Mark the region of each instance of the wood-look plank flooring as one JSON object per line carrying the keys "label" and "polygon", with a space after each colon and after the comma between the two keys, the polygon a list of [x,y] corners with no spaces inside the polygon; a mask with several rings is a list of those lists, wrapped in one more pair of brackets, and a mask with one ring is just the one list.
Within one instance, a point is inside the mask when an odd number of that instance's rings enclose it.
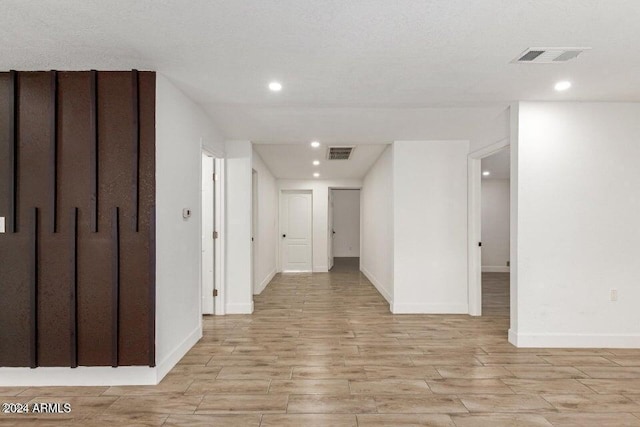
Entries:
{"label": "wood-look plank flooring", "polygon": [[350,261],[338,262],[331,274],[279,274],[255,301],[255,314],[205,318],[204,337],[157,387],[0,388],[3,401],[21,402],[38,401],[71,402],[74,411],[69,415],[8,417],[0,414],[0,425],[71,425],[94,426],[110,425],[221,426],[544,426],[640,426],[640,350],[590,349],[518,349],[507,343],[508,313],[508,275],[495,273],[484,275],[484,316],[475,318],[464,315],[390,315],[388,304]]}

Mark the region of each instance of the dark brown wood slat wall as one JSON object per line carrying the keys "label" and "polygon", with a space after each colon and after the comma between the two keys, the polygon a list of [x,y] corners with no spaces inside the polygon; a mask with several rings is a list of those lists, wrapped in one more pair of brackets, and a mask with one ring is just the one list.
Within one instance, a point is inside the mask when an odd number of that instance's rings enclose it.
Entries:
{"label": "dark brown wood slat wall", "polygon": [[[121,253],[120,318],[121,324],[146,325],[155,319],[155,307],[151,304],[148,296],[151,288],[155,294],[155,288],[149,270],[149,254],[156,252],[150,245],[152,231],[150,221],[154,214],[155,192],[155,74],[138,72],[139,92],[139,142],[138,197],[137,201],[139,214],[137,224],[139,231],[135,233],[135,205],[128,220],[121,220]],[[119,365],[140,365],[149,364],[149,358],[155,349],[150,346],[139,344],[155,339],[155,333],[148,328],[120,328],[119,350]],[[131,194],[134,183],[133,173],[129,193]],[[131,168],[137,163],[130,160]],[[138,283],[144,283],[148,285],[143,287]]]}
{"label": "dark brown wood slat wall", "polygon": [[12,111],[14,107],[13,92],[13,84],[10,73],[0,73],[0,172],[3,176],[0,180],[0,215],[6,216],[6,234],[0,234],[0,291],[2,296],[0,300],[0,366],[29,366],[30,362],[30,302],[29,237],[28,233],[12,234],[13,192],[13,140]]}
{"label": "dark brown wood slat wall", "polygon": [[93,143],[91,105],[91,72],[59,72],[59,103],[61,121],[59,125],[60,136],[59,141],[60,160],[59,169],[59,191],[60,215],[75,207],[79,207],[78,217],[77,280],[77,314],[78,364],[82,366],[111,366],[110,324],[111,320],[110,263],[110,241],[108,228],[99,233],[91,233],[91,206],[92,192],[91,185],[92,163],[91,152]]}
{"label": "dark brown wood slat wall", "polygon": [[[37,366],[73,366],[76,359],[79,366],[111,366],[113,361],[113,330],[117,328],[118,365],[153,365],[154,345],[155,309],[151,293],[156,291],[149,260],[155,257],[151,234],[155,200],[155,73],[138,72],[139,134],[135,130],[133,72],[98,72],[96,105],[98,120],[97,165],[98,233],[92,230],[94,151],[92,119],[92,72],[58,72],[55,87],[50,72],[18,72],[18,136],[17,149],[18,233],[0,233],[0,366],[31,366],[31,332],[29,320],[34,316],[37,320]],[[11,78],[9,73],[0,73],[0,216],[10,217],[11,181],[11,139],[10,134]],[[30,221],[34,208],[38,208],[37,262],[37,313],[31,313]],[[111,217],[114,208],[119,208],[120,272],[120,293],[115,301],[112,286],[113,253]],[[140,154],[138,159],[132,158],[134,150]],[[77,207],[77,227],[73,222]],[[136,232],[136,212],[140,213]]]}

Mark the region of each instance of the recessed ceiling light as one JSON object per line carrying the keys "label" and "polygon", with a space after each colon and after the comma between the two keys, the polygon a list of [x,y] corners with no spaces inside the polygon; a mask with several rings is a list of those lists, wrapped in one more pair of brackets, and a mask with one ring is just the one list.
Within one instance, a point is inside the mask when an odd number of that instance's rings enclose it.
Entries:
{"label": "recessed ceiling light", "polygon": [[488,171],[483,171],[482,174],[484,176],[489,176],[490,174],[490,172]]}
{"label": "recessed ceiling light", "polygon": [[317,173],[315,173],[312,175],[317,178],[321,175],[320,174],[316,172]]}
{"label": "recessed ceiling light", "polygon": [[278,92],[282,90],[282,84],[276,81],[272,81],[274,82],[270,82],[268,86],[271,91]]}
{"label": "recessed ceiling light", "polygon": [[572,85],[570,81],[559,81],[561,82],[557,82],[554,87],[556,91],[564,91],[569,89]]}
{"label": "recessed ceiling light", "polygon": [[318,160],[314,160],[313,163],[314,166],[318,166],[320,163],[320,161]]}
{"label": "recessed ceiling light", "polygon": [[320,146],[320,142],[316,141],[312,141],[310,145],[314,148],[316,148]]}

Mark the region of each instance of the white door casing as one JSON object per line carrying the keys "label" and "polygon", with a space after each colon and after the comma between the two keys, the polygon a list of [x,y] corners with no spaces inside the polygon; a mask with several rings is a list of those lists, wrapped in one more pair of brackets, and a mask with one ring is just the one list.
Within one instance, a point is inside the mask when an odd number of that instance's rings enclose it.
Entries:
{"label": "white door casing", "polygon": [[334,227],[334,209],[333,190],[329,188],[328,195],[328,239],[327,237],[328,245],[328,269],[331,270],[334,265],[334,238],[335,234]]}
{"label": "white door casing", "polygon": [[468,199],[467,203],[468,209],[468,298],[469,314],[473,316],[482,316],[482,288],[481,259],[482,247],[478,244],[482,241],[481,230],[481,159],[493,154],[510,146],[508,139],[504,139],[474,152],[470,153],[468,157]]}
{"label": "white door casing", "polygon": [[259,263],[258,256],[258,236],[259,232],[258,227],[259,226],[258,219],[259,212],[258,209],[258,172],[252,169],[252,234],[251,241],[252,253],[252,277],[251,281],[252,285],[252,291],[254,294],[259,284],[257,283],[259,279],[258,274],[259,272],[258,267]]}
{"label": "white door casing", "polygon": [[281,235],[282,272],[312,272],[312,196],[311,192],[282,192],[281,194],[281,208],[280,213]]}
{"label": "white door casing", "polygon": [[203,153],[202,158],[202,252],[202,314],[214,314],[214,264],[215,254],[213,233],[214,233],[215,216],[214,207],[215,203],[214,168],[214,158]]}

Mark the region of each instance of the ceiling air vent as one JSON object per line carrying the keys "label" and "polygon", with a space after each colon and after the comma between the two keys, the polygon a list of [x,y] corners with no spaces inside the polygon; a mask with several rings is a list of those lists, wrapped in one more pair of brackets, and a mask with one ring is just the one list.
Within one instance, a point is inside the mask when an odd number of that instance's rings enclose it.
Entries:
{"label": "ceiling air vent", "polygon": [[537,64],[542,63],[547,64],[567,62],[577,57],[586,50],[592,49],[587,47],[575,48],[556,48],[529,48],[512,61],[512,63],[535,63]]}
{"label": "ceiling air vent", "polygon": [[349,160],[350,157],[355,147],[351,146],[344,146],[336,147],[338,146],[333,146],[328,148],[327,157],[328,160]]}

